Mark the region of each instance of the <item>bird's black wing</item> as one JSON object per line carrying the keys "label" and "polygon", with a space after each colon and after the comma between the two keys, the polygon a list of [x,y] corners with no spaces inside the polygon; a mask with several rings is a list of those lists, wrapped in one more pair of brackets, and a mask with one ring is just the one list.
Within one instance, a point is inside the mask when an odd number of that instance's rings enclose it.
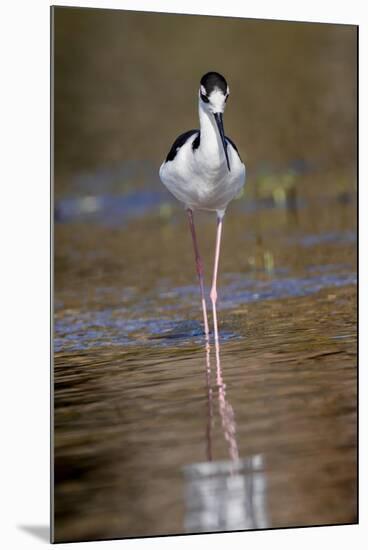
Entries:
{"label": "bird's black wing", "polygon": [[175,157],[178,151],[186,142],[192,135],[197,134],[198,134],[197,139],[198,139],[199,134],[199,130],[195,129],[196,130],[190,130],[184,133],[177,137],[177,138],[174,142],[166,158],[165,162],[172,161]]}
{"label": "bird's black wing", "polygon": [[227,136],[226,135],[226,139],[231,145],[237,153],[241,161],[241,158],[238,150],[234,142]]}

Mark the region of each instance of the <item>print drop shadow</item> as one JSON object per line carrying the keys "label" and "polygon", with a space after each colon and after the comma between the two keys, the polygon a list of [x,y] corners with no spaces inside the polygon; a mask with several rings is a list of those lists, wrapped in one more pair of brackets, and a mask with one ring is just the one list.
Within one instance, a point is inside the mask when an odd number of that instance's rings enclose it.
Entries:
{"label": "print drop shadow", "polygon": [[25,532],[46,543],[50,543],[50,527],[47,525],[18,525],[17,528]]}

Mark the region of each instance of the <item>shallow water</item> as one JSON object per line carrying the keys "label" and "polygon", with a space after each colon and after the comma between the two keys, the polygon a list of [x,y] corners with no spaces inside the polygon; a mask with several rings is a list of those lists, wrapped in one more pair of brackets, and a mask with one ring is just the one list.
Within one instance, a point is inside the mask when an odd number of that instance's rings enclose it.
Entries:
{"label": "shallow water", "polygon": [[[356,197],[352,180],[341,190],[335,175],[318,173],[300,176],[293,202],[281,204],[269,197],[244,196],[230,207],[225,218],[219,284],[220,351],[206,349],[189,232],[184,214],[160,189],[152,185],[122,194],[99,195],[97,182],[107,174],[96,174],[80,186],[78,195],[60,197],[56,202],[55,245],[55,307],[54,330],[55,372],[55,540],[62,541],[257,528],[356,522]],[[215,234],[215,218],[209,214],[196,215],[206,275],[209,284]]]}

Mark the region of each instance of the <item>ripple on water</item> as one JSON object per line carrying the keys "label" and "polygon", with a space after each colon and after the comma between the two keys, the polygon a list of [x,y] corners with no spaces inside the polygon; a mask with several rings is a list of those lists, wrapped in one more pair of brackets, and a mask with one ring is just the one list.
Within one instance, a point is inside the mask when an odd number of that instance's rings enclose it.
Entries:
{"label": "ripple on water", "polygon": [[[196,315],[198,311],[198,290],[196,284],[169,289],[166,287],[152,292],[152,297],[136,296],[134,305],[127,308],[64,312],[62,316],[57,316],[54,327],[55,331],[54,348],[56,352],[81,350],[112,345],[146,344],[161,346],[171,345],[175,339],[176,344],[196,343],[202,342],[203,332],[202,324],[194,320],[185,320],[179,315],[181,302],[191,309],[191,314]],[[221,289],[221,299],[218,309],[228,309],[251,303],[293,297],[301,297],[316,293],[325,288],[333,288],[356,284],[356,274],[351,272],[335,273],[324,270],[316,273],[315,269],[304,277],[282,277],[263,280],[248,278],[229,273],[225,280],[229,281]],[[222,339],[226,340],[239,337],[235,326],[233,331],[222,331]],[[162,313],[162,317],[151,317],[150,312],[158,310]]]}

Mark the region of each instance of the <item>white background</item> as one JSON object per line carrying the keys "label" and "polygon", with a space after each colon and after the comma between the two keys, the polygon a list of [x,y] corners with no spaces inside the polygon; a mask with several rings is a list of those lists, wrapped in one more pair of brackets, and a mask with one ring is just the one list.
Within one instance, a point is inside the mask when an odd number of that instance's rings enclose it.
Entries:
{"label": "white background", "polygon": [[[21,527],[47,526],[49,522],[49,411],[50,319],[49,312],[50,268],[49,111],[49,2],[42,0],[1,3],[0,22],[0,92],[1,96],[0,167],[0,338],[1,463],[0,468],[0,543],[3,549],[44,547],[45,543]],[[104,548],[121,547],[129,549],[152,548],[216,548],[223,544],[235,548],[299,548],[363,548],[368,534],[367,479],[367,453],[367,377],[366,373],[367,345],[367,257],[363,249],[367,234],[366,214],[367,196],[367,77],[368,19],[364,11],[365,0],[336,3],[332,1],[258,0],[254,2],[241,2],[235,0],[107,1],[87,1],[75,2],[65,0],[53,4],[119,8],[281,19],[349,23],[360,25],[360,186],[360,331],[363,336],[360,343],[360,466],[360,525],[241,533],[71,544],[67,548],[82,547]]]}

